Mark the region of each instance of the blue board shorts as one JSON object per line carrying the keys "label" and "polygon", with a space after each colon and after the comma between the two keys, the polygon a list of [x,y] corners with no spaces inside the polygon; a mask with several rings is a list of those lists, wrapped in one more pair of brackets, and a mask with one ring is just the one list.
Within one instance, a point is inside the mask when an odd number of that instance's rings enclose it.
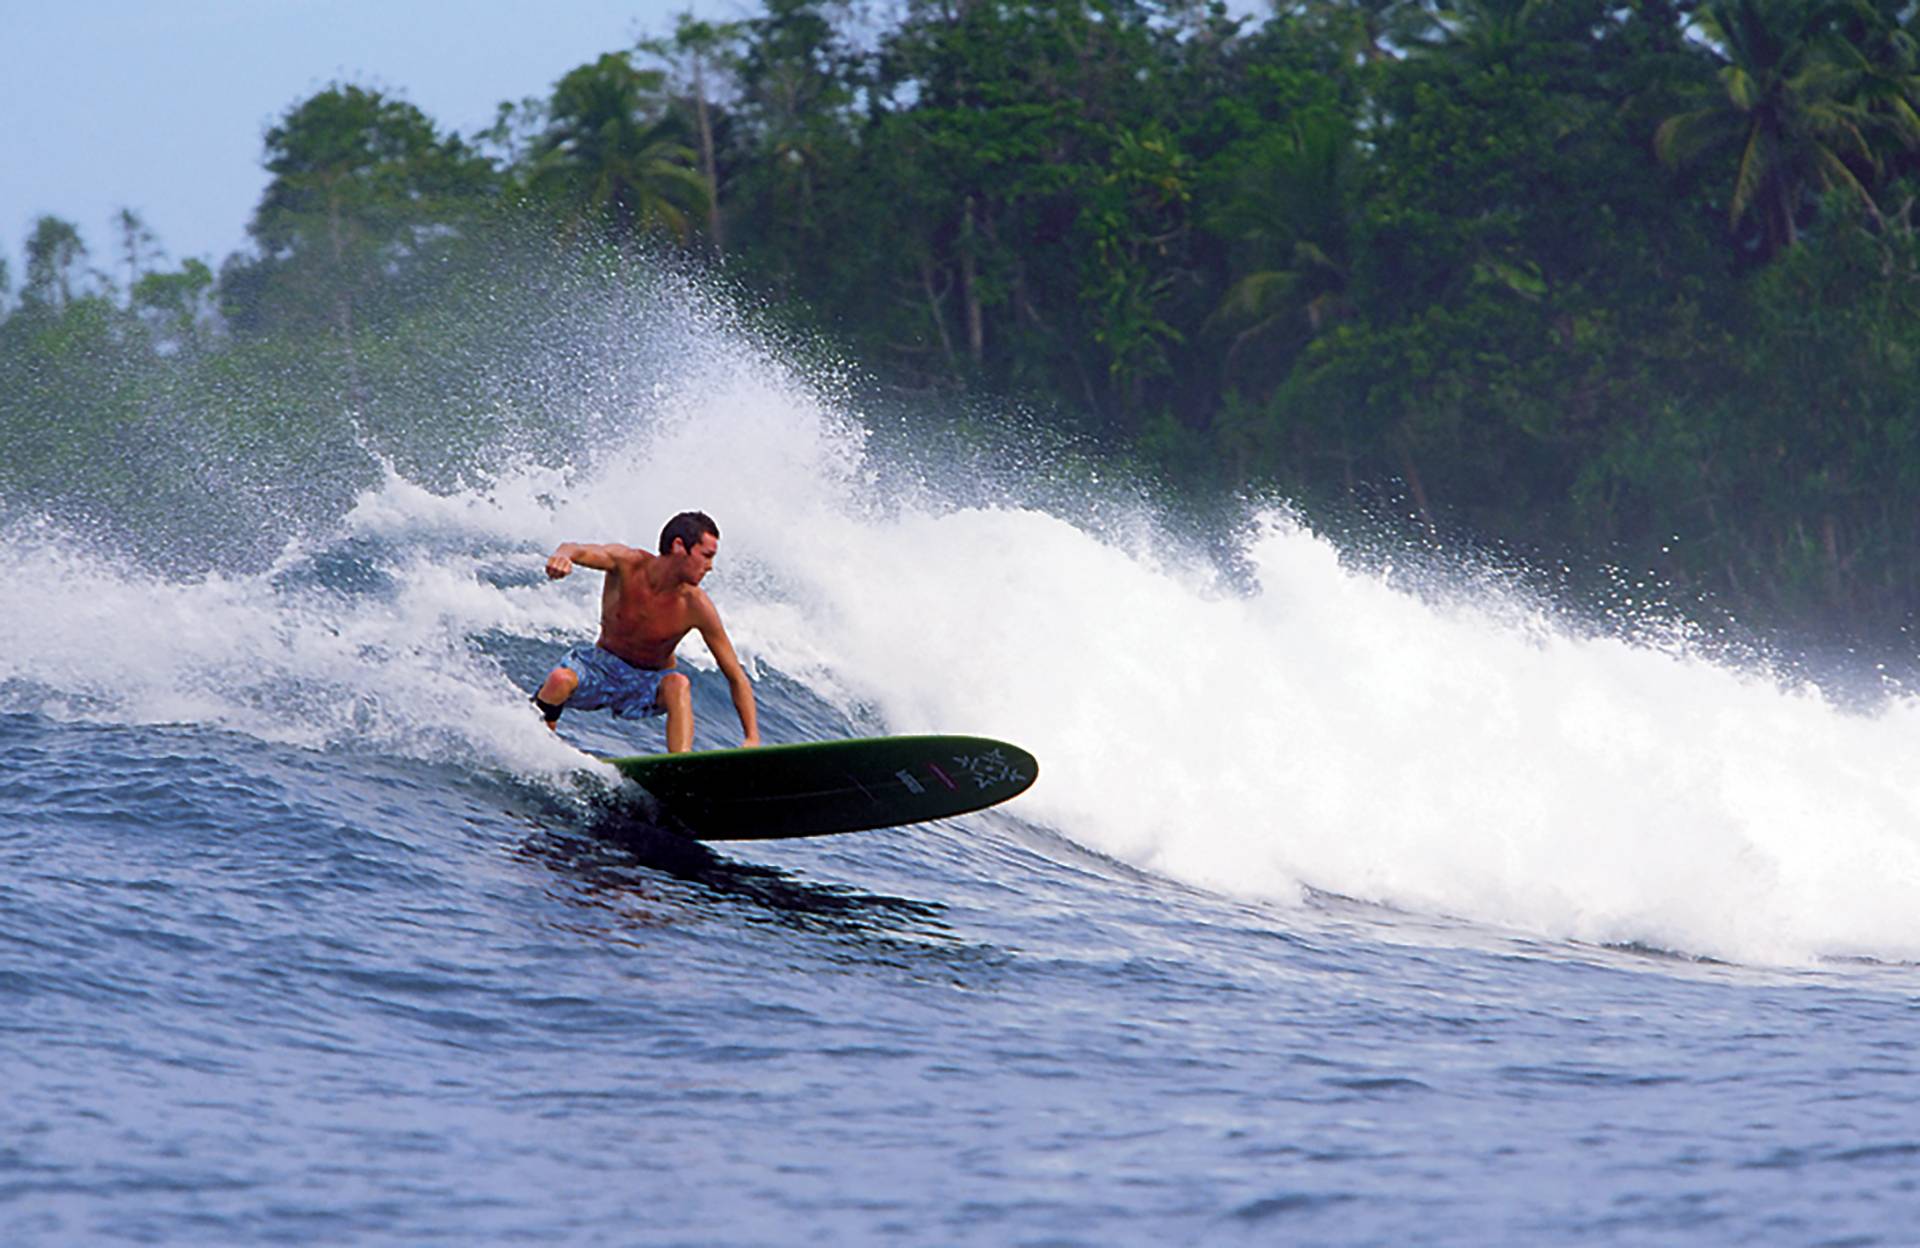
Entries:
{"label": "blue board shorts", "polygon": [[678,668],[650,669],[638,667],[596,645],[572,647],[557,664],[571,671],[580,679],[577,688],[564,704],[567,710],[594,710],[609,708],[617,718],[638,718],[659,717],[667,712],[655,702],[663,677],[678,672]]}

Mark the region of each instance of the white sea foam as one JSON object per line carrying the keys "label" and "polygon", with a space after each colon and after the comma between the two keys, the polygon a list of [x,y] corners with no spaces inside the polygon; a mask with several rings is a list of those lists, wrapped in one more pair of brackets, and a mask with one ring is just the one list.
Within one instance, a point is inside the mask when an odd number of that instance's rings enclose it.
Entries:
{"label": "white sea foam", "polygon": [[1042,759],[1042,778],[1014,813],[1139,867],[1236,895],[1289,902],[1309,888],[1556,936],[1775,963],[1825,955],[1920,959],[1920,704],[1899,699],[1868,715],[1670,646],[1573,633],[1496,588],[1437,603],[1345,563],[1332,543],[1278,511],[1255,517],[1240,540],[1252,581],[1233,585],[1147,513],[1098,530],[1031,506],[960,507],[935,480],[883,498],[858,417],[725,327],[667,352],[678,362],[621,440],[439,496],[390,473],[346,517],[344,532],[379,546],[388,593],[290,593],[268,576],[175,583],[143,577],[54,533],[17,528],[0,547],[0,571],[15,591],[0,612],[0,677],[89,695],[119,718],[209,722],[322,747],[371,734],[404,749],[439,740],[508,768],[551,772],[569,756],[527,715],[522,692],[472,642],[487,633],[556,643],[591,632],[598,578],[542,582],[538,561],[559,540],[649,541],[666,514],[692,506],[714,513],[724,531],[719,567],[709,584],[744,655],[803,681],[857,719],[889,730],[984,733],[1018,741]]}
{"label": "white sea foam", "polygon": [[549,622],[538,610],[518,611],[521,596],[489,589],[474,574],[479,561],[410,560],[388,594],[351,596],[285,587],[273,572],[171,580],[142,572],[51,525],[17,526],[0,538],[0,575],[13,589],[0,604],[0,683],[11,709],[32,708],[58,717],[140,724],[201,724],[309,748],[350,747],[417,757],[494,758],[531,771],[553,773],[578,765],[578,754],[525,729],[531,718],[500,671],[474,654],[469,641],[477,629],[517,619],[531,632]]}
{"label": "white sea foam", "polygon": [[673,481],[673,500],[714,510],[724,529],[721,570],[711,584],[745,653],[802,679],[855,714],[877,709],[887,730],[984,732],[1021,742],[1043,759],[1043,779],[1019,811],[1097,850],[1192,883],[1251,897],[1295,899],[1305,887],[1573,938],[1771,962],[1828,954],[1920,957],[1920,773],[1904,764],[1920,741],[1920,706],[1901,700],[1867,716],[1672,646],[1574,634],[1497,588],[1442,606],[1345,565],[1332,544],[1277,512],[1259,518],[1243,551],[1256,577],[1251,590],[1224,585],[1214,566],[1175,541],[1143,542],[1150,518],[1108,536],[1031,508],[944,508],[924,495],[874,506],[857,429],[798,385],[746,372],[686,403],[666,429],[581,484],[569,537],[619,536],[655,517],[634,500],[634,482]]}
{"label": "white sea foam", "polygon": [[[1564,936],[1766,961],[1825,954],[1920,956],[1920,777],[1906,762],[1920,742],[1920,707],[1901,701],[1869,717],[1692,656],[1516,624],[1505,603],[1441,608],[1343,567],[1326,541],[1274,517],[1249,549],[1260,583],[1249,596],[1223,592],[1190,568],[1123,552],[1044,514],[1004,511],[912,516],[811,548],[784,548],[776,560],[804,582],[797,645],[898,730],[968,730],[1009,736],[1042,757],[1044,779],[1023,809],[1091,847],[1184,880],[1244,896],[1290,898],[1304,887]],[[785,637],[754,639],[776,655]]]}

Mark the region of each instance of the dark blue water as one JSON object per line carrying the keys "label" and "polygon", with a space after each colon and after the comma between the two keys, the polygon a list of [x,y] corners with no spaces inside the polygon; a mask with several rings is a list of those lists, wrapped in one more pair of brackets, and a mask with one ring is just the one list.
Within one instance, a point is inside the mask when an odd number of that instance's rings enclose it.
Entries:
{"label": "dark blue water", "polygon": [[[270,744],[194,726],[103,727],[17,712],[0,717],[0,1220],[7,1243],[1430,1243],[1911,1243],[1920,1199],[1920,1089],[1912,1043],[1920,1005],[1911,968],[1856,965],[1769,971],[1558,942],[1325,898],[1291,907],[1240,903],[1128,868],[1019,818],[1018,807],[913,830],[714,851],[603,818],[512,776]],[[788,702],[773,717],[828,730],[830,711]],[[703,673],[707,720],[722,717],[725,685]]]}
{"label": "dark blue water", "polygon": [[[1898,696],[1855,711],[1633,627],[1565,629],[1535,604],[1476,582],[1447,592],[1352,568],[1335,547],[1276,514],[1199,542],[1074,468],[875,452],[859,418],[693,310],[617,322],[690,329],[637,353],[625,339],[551,367],[622,378],[639,355],[672,366],[551,433],[498,448],[508,470],[471,474],[460,429],[403,431],[433,490],[361,449],[358,494],[281,516],[296,466],[226,464],[205,516],[39,518],[28,500],[0,500],[0,1246],[124,1244],[1903,1245],[1920,1242],[1920,701]],[[657,728],[571,714],[553,739],[525,700],[562,647],[592,635],[596,578],[548,583],[539,570],[559,540],[646,542],[666,515],[692,505],[720,519],[721,563],[707,582],[756,681],[768,741],[943,730],[1010,738],[1040,757],[1038,784],[1006,808],[938,824],[806,841],[703,847],[647,828],[583,753],[655,749]],[[738,741],[724,683],[690,641],[702,749]]]}

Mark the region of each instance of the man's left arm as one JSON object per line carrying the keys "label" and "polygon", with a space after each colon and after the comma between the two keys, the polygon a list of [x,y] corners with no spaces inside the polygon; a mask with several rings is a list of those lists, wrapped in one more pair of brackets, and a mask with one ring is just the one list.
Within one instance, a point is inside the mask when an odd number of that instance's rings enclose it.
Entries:
{"label": "man's left arm", "polygon": [[699,631],[729,685],[732,701],[741,722],[745,746],[759,746],[760,740],[757,725],[757,710],[751,684],[719,619],[717,611],[708,599],[700,616]]}

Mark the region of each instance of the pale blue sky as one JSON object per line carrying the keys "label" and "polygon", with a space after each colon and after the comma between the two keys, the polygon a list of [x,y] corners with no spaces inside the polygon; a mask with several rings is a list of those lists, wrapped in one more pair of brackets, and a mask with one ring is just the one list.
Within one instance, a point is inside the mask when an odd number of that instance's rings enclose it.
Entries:
{"label": "pale blue sky", "polygon": [[21,277],[21,247],[35,217],[52,212],[79,225],[94,267],[113,269],[116,234],[109,223],[123,205],[144,217],[173,264],[195,255],[215,264],[246,244],[245,226],[266,183],[260,164],[262,135],[288,108],[335,81],[359,82],[404,97],[446,128],[469,135],[491,123],[498,101],[544,95],[561,74],[606,52],[630,47],[638,37],[669,33],[675,14],[691,9],[717,19],[749,16],[759,5],[737,0],[0,0],[0,246],[16,289]]}

